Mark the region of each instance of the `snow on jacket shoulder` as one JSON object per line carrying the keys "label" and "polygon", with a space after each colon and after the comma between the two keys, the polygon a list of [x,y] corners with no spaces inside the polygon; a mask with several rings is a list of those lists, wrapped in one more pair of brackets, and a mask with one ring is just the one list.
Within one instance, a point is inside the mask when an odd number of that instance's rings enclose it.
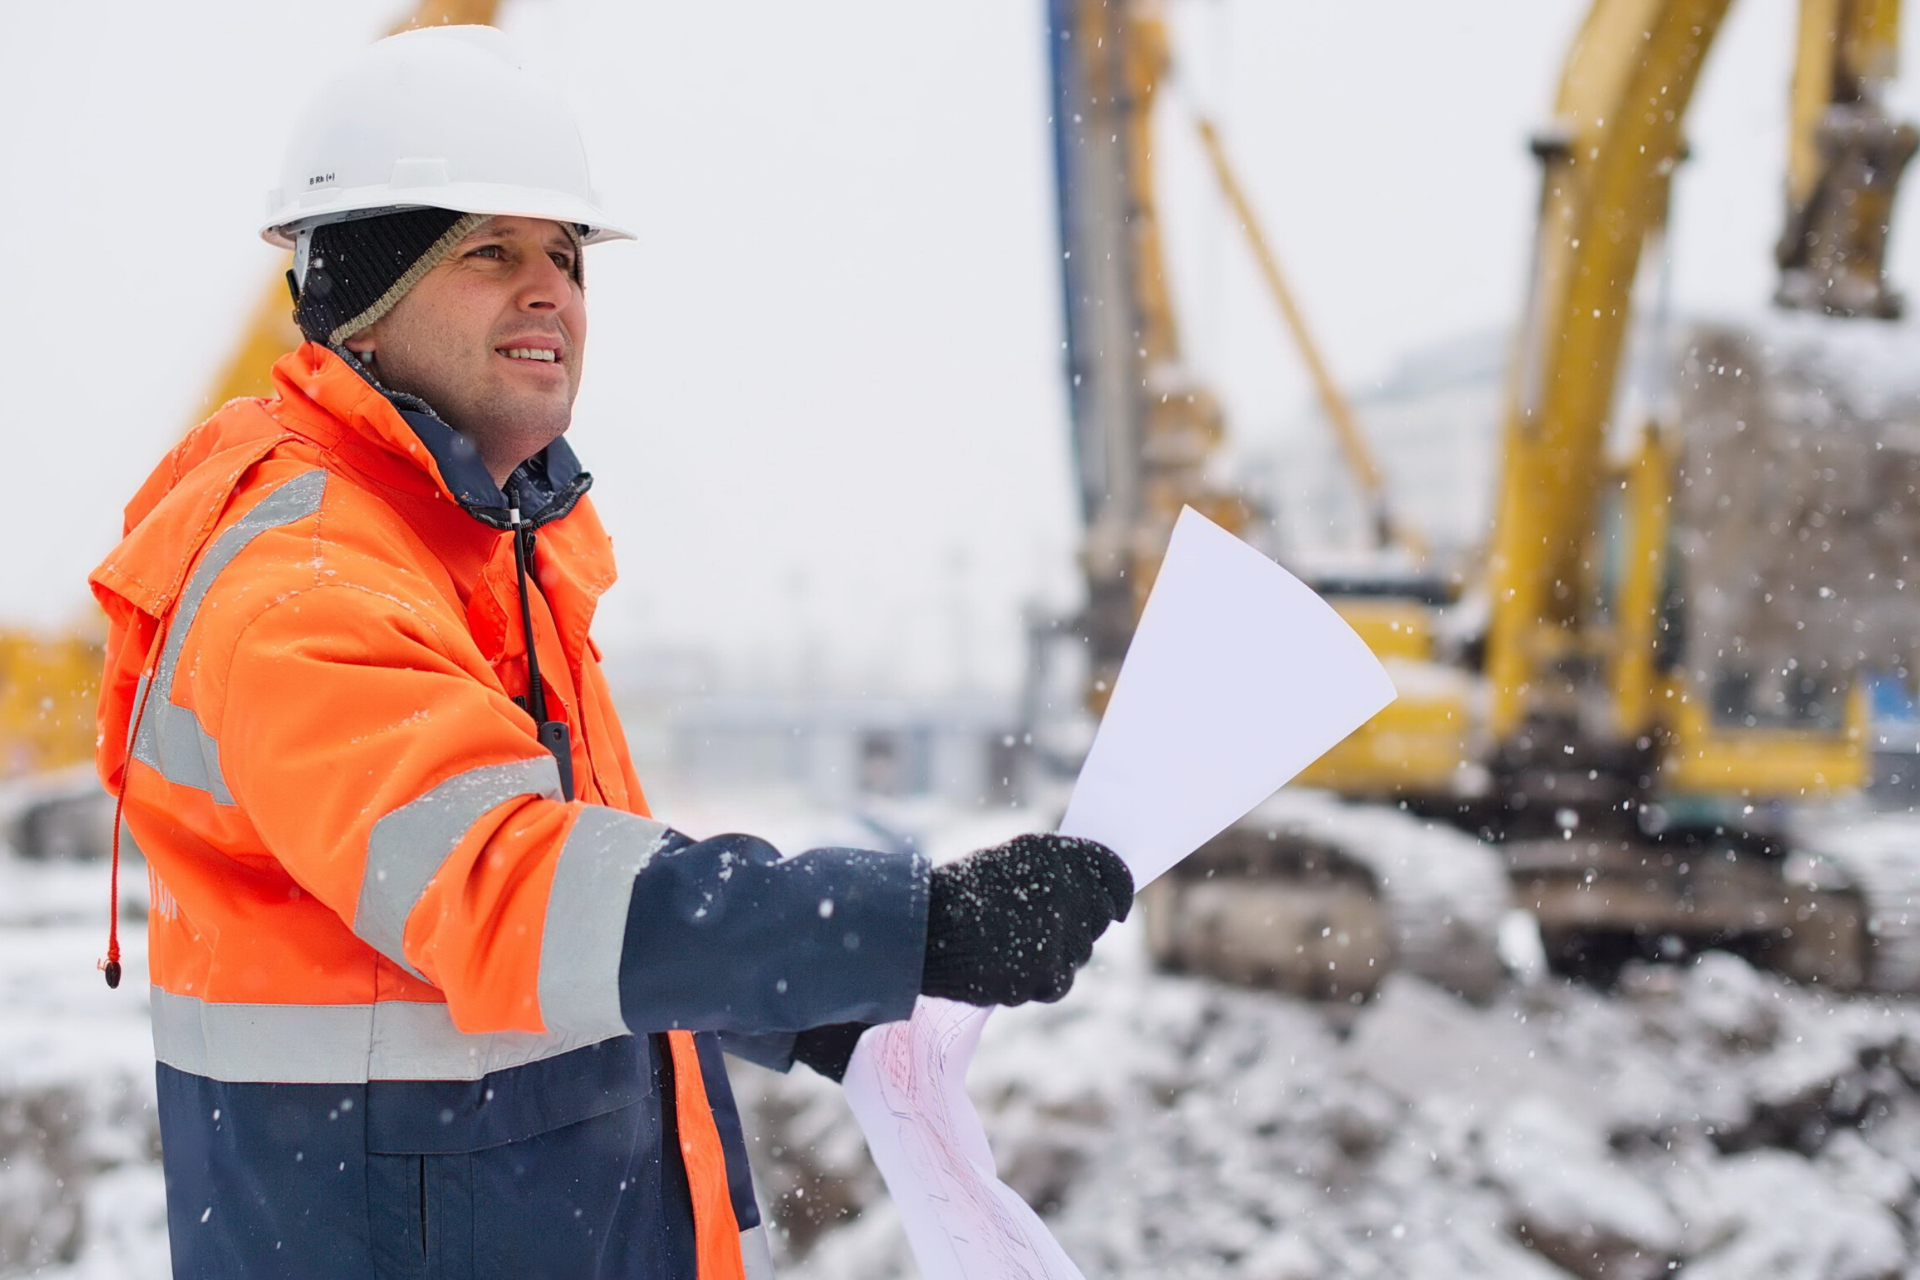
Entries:
{"label": "snow on jacket shoulder", "polygon": [[[758,1219],[713,1048],[683,1032],[783,1033],[841,1020],[885,1021],[906,1016],[919,983],[928,869],[919,860],[849,850],[817,850],[784,860],[759,841],[737,836],[695,842],[649,818],[588,633],[597,600],[614,578],[610,544],[584,495],[587,478],[562,441],[515,474],[533,559],[528,593],[548,718],[566,723],[573,747],[567,787],[525,707],[529,690],[512,533],[505,530],[506,501],[464,441],[428,414],[403,411],[325,348],[307,344],[275,368],[276,398],[232,402],[180,443],[129,506],[124,540],[92,576],[111,623],[99,767],[109,788],[124,788],[126,825],[149,861],[155,1049],[160,1062],[171,1213],[178,1267],[183,1206],[171,1203],[199,1175],[176,1169],[172,1154],[223,1100],[245,1113],[249,1086],[325,1085],[311,1102],[356,1129],[362,1153],[483,1151],[639,1104],[664,1105],[658,1077],[678,1075],[666,1119],[686,1154],[695,1219],[716,1220],[714,1111],[733,1167],[731,1212],[743,1227]],[[699,1275],[733,1274],[702,1240]],[[224,1159],[292,1158],[267,1149],[229,1151]]]}

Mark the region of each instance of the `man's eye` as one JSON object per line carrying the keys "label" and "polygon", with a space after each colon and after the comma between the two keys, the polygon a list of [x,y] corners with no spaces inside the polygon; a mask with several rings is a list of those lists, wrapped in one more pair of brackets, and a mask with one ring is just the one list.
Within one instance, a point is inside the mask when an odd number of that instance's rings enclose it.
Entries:
{"label": "man's eye", "polygon": [[571,256],[563,253],[556,252],[549,255],[554,264],[566,274],[571,275],[574,270],[574,263]]}
{"label": "man's eye", "polygon": [[486,255],[496,258],[504,258],[504,248],[499,245],[485,245],[474,249],[469,256],[479,256]]}

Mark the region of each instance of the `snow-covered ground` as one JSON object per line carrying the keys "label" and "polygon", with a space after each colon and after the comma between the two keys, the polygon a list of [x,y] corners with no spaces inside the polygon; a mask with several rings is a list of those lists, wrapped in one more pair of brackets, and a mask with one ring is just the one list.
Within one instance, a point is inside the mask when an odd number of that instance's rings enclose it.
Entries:
{"label": "snow-covered ground", "polygon": [[110,993],[95,966],[106,947],[107,873],[105,866],[22,862],[0,848],[0,1276],[28,1275],[49,1280],[147,1280],[168,1275],[145,970],[145,869],[136,862],[123,888],[123,985]]}
{"label": "snow-covered ground", "polygon": [[[1640,970],[1616,999],[1557,982],[1515,991],[1480,1009],[1414,979],[1393,978],[1365,1010],[1333,1010],[1148,972],[1129,928],[1058,1008],[1004,1012],[992,1021],[971,1080],[1005,1176],[1038,1206],[1089,1277],[1546,1277],[1550,1276],[1867,1277],[1917,1275],[1908,1225],[1920,1165],[1919,1010],[1878,1000],[1832,1001],[1755,972],[1731,956],[1710,955],[1686,971]],[[794,1275],[849,1280],[912,1275],[895,1226],[834,1088],[814,1079],[738,1073],[759,1136],[763,1194],[785,1231]]]}
{"label": "snow-covered ground", "polygon": [[[1556,981],[1508,988],[1480,1007],[1410,977],[1393,977],[1365,1007],[1327,1007],[1150,971],[1137,918],[1110,934],[1072,994],[1058,1005],[1003,1011],[991,1021],[970,1081],[1006,1177],[1041,1209],[1089,1277],[1551,1277],[1555,1276],[1856,1279],[1920,1276],[1920,1002],[1836,997],[1787,984],[1730,956],[1708,955],[1686,969],[1636,968],[1610,996]],[[0,858],[0,1276],[140,1280],[165,1276],[164,1221],[156,1167],[140,929],[128,931],[128,983],[110,995],[92,967],[103,941],[104,867],[38,867]],[[800,1069],[787,1078],[740,1066],[735,1073],[785,1274],[799,1280],[875,1280],[913,1275],[896,1222],[836,1087]],[[764,832],[786,846],[914,836],[940,858],[1038,824],[1040,814],[895,808],[861,817],[831,816],[779,796],[694,797],[660,794],[663,815],[699,835],[730,827]]]}

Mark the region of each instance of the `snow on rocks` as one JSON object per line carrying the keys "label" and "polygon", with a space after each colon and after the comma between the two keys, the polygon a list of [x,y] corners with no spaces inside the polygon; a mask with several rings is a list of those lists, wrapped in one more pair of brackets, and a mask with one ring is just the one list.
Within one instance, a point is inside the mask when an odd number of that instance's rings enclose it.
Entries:
{"label": "snow on rocks", "polygon": [[1751,1280],[1755,1277],[1818,1277],[1822,1280],[1889,1280],[1905,1274],[1910,1251],[1899,1218],[1868,1197],[1836,1187],[1818,1164],[1775,1150],[1750,1152],[1704,1166],[1693,1189],[1699,1199],[1693,1210],[1716,1221],[1726,1238],[1690,1261],[1680,1273],[1692,1280]]}
{"label": "snow on rocks", "polygon": [[1436,1098],[1452,1099],[1469,1116],[1484,1119],[1487,1107],[1504,1108],[1513,1098],[1534,1096],[1552,1099],[1558,1107],[1590,1114],[1593,1108],[1592,1088],[1578,1073],[1538,1054],[1536,1038],[1506,1010],[1463,1009],[1449,994],[1424,983],[1390,978],[1347,1039],[1340,1054],[1351,1073],[1374,1081],[1407,1102]]}
{"label": "snow on rocks", "polygon": [[1603,1133],[1537,1095],[1525,1095],[1500,1114],[1483,1137],[1484,1170],[1512,1207],[1514,1229],[1522,1239],[1577,1276],[1649,1278],[1666,1274],[1682,1243],[1681,1226],[1663,1196],[1630,1172],[1608,1147]]}
{"label": "snow on rocks", "polygon": [[[1911,1221],[1920,1205],[1920,1006],[1881,997],[1840,998],[1792,984],[1716,952],[1685,968],[1631,967],[1613,993],[1551,980],[1473,1004],[1411,975],[1393,974],[1366,1006],[1328,1006],[1151,972],[1132,923],[1109,939],[1066,1001],[995,1014],[969,1081],[1006,1179],[1037,1205],[1088,1276],[1288,1280],[1292,1277],[1781,1277],[1787,1280],[1920,1275]],[[738,1080],[785,1275],[800,1280],[873,1280],[914,1274],[901,1235],[835,1089],[800,1070],[788,1078],[743,1067]],[[824,1221],[802,1204],[833,1203]]]}

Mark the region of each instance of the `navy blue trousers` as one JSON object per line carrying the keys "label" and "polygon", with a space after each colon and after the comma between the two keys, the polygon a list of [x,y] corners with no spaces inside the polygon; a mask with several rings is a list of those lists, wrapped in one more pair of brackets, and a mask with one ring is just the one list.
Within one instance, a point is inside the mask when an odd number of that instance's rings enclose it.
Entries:
{"label": "navy blue trousers", "polygon": [[660,1110],[661,1091],[576,1123],[476,1151],[415,1154],[369,1153],[364,1086],[231,1084],[161,1067],[158,1071],[171,1246],[175,1280],[694,1280],[696,1272],[691,1203],[670,1117]]}

